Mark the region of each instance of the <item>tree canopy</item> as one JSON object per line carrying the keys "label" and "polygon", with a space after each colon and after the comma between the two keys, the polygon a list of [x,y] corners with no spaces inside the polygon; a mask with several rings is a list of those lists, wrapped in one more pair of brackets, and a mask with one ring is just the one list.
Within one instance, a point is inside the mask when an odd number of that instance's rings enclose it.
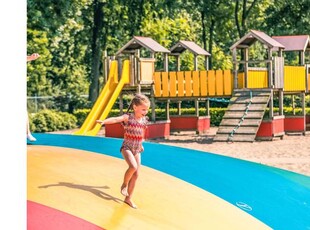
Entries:
{"label": "tree canopy", "polygon": [[[193,41],[211,53],[209,68],[216,69],[231,69],[231,59],[230,46],[251,29],[260,30],[269,35],[285,35],[310,34],[310,0],[294,0],[290,1],[280,0],[210,0],[206,1],[198,0],[152,0],[148,1],[140,0],[27,0],[27,53],[30,54],[35,52],[40,54],[40,58],[33,62],[27,63],[27,73],[28,77],[27,92],[28,96],[39,95],[69,95],[78,101],[80,95],[85,94],[89,95],[89,101],[94,102],[99,94],[102,75],[102,69],[103,51],[112,56],[134,36],[147,36],[152,38],[168,49],[180,40],[186,40]],[[183,69],[191,69],[193,65],[190,54],[185,54],[181,61]],[[200,67],[203,68],[203,60],[200,60]]]}

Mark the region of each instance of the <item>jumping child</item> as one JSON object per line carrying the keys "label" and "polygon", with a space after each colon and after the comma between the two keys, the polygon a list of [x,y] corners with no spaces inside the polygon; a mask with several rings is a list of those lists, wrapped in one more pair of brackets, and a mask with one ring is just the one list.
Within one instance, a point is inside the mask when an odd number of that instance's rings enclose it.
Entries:
{"label": "jumping child", "polygon": [[[148,118],[146,115],[148,112],[150,105],[150,101],[146,95],[140,94],[136,94],[132,100],[129,106],[126,114],[117,117],[113,117],[102,120],[96,120],[96,122],[102,125],[118,123],[122,123],[124,127],[124,139],[120,150],[125,160],[129,166],[125,173],[123,183],[121,187],[121,194],[125,196],[124,202],[133,208],[138,208],[131,200],[132,196],[135,186],[136,181],[138,177],[139,168],[141,164],[141,154],[144,150],[142,143],[144,139],[145,130],[147,126]],[[134,113],[128,113],[131,108]]]}

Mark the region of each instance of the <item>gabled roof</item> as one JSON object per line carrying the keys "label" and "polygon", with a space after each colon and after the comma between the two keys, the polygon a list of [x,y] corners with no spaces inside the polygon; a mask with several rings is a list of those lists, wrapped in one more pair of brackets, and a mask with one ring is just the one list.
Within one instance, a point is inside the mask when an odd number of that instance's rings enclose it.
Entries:
{"label": "gabled roof", "polygon": [[162,46],[154,40],[152,38],[148,37],[134,36],[130,41],[119,50],[116,54],[116,56],[117,56],[125,51],[130,51],[138,49],[140,49],[143,47],[155,53],[170,53],[170,51],[164,47]]}
{"label": "gabled roof", "polygon": [[271,49],[278,48],[282,48],[283,50],[284,46],[283,45],[269,36],[263,32],[255,30],[249,30],[251,31],[240,39],[240,40],[230,47],[231,50],[237,48],[243,48],[250,47],[254,42],[258,40],[259,41],[266,45],[266,46]]}
{"label": "gabled roof", "polygon": [[274,39],[285,46],[284,52],[285,51],[305,51],[306,49],[310,49],[310,42],[309,35],[293,35],[289,36],[272,36],[273,40]]}
{"label": "gabled roof", "polygon": [[196,55],[201,55],[208,56],[212,55],[205,50],[199,46],[194,42],[190,41],[179,41],[179,42],[174,45],[174,46],[170,48],[170,52],[173,54],[180,54],[186,50],[188,50]]}

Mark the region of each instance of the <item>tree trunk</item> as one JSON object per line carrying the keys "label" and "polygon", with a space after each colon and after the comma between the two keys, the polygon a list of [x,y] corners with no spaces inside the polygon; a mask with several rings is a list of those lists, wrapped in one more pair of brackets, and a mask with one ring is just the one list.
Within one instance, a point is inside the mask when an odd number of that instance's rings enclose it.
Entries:
{"label": "tree trunk", "polygon": [[[201,19],[202,31],[202,35],[203,47],[206,51],[207,49],[208,51],[207,46],[206,32],[205,19],[204,11],[201,11]],[[206,59],[208,58],[206,57],[205,57]]]}
{"label": "tree trunk", "polygon": [[213,19],[211,19],[211,22],[209,30],[209,52],[211,55],[210,59],[209,60],[209,69],[212,70],[212,60],[213,44],[214,36],[215,20]]}
{"label": "tree trunk", "polygon": [[89,89],[89,100],[93,103],[95,102],[99,94],[99,86],[100,66],[102,53],[101,48],[100,41],[100,37],[103,26],[103,13],[102,6],[103,8],[103,3],[101,3],[97,0],[95,0],[93,5],[94,9],[94,16],[93,21],[94,23],[92,40],[91,44],[92,50],[92,58],[91,77],[91,81]]}

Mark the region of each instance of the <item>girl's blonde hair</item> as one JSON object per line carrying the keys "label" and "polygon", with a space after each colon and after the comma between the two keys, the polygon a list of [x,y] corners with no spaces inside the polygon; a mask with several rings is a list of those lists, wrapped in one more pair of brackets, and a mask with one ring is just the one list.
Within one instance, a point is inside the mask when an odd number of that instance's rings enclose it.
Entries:
{"label": "girl's blonde hair", "polygon": [[150,106],[150,101],[148,97],[143,94],[139,93],[135,94],[133,99],[131,101],[129,106],[127,110],[127,114],[132,108],[133,110],[133,105],[138,106],[142,104],[144,104]]}

